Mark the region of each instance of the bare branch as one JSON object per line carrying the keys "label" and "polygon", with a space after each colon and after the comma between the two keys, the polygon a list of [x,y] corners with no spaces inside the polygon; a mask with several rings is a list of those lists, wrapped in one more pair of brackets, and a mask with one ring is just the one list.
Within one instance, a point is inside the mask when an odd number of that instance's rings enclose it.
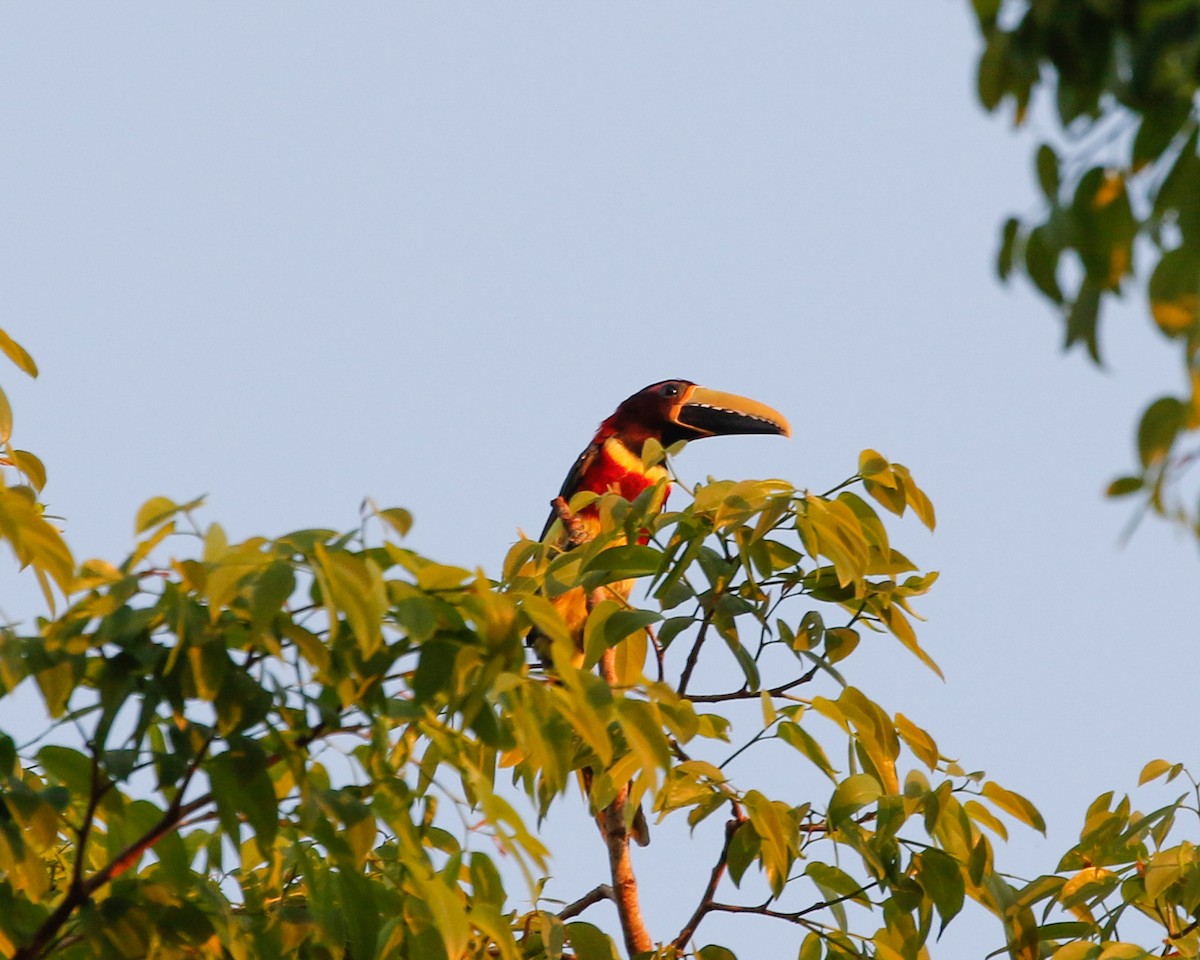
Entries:
{"label": "bare branch", "polygon": [[[630,837],[625,822],[625,810],[630,786],[626,783],[618,790],[612,803],[598,814],[596,820],[608,851],[613,894],[628,954],[632,956],[652,950],[652,942],[641,913],[637,881],[633,869],[629,846]],[[600,674],[610,686],[615,686],[617,681],[614,649],[606,649],[598,665]],[[593,598],[589,596],[589,606]]]}
{"label": "bare branch", "polygon": [[761,691],[752,691],[745,689],[722,694],[700,695],[689,695],[688,699],[695,703],[711,703],[745,699],[758,699],[764,691],[771,696],[782,696],[796,687],[809,682],[814,678],[819,668],[814,666],[813,668],[801,676],[789,682]]}
{"label": "bare branch", "polygon": [[682,696],[686,694],[687,687],[698,660],[699,652],[705,640],[715,612],[715,602],[713,608],[706,612],[695,640],[689,653],[676,691]]}
{"label": "bare branch", "polygon": [[589,907],[604,900],[615,900],[613,888],[606,884],[600,884],[582,897],[564,907],[558,914],[559,919],[565,921],[581,914]]}
{"label": "bare branch", "polygon": [[734,801],[734,816],[726,824],[724,841],[716,863],[712,869],[708,883],[696,909],[670,946],[679,954],[694,935],[701,921],[712,907],[716,890],[726,870],[729,851],[732,839],[737,829],[744,820],[738,805]]}
{"label": "bare branch", "polygon": [[858,898],[868,891],[879,886],[878,881],[874,881],[850,893],[813,904],[794,912],[785,912],[770,909],[765,903],[761,905],[744,905],[726,904],[714,902],[710,904],[709,910],[715,912],[755,914],[779,919],[803,925],[806,916],[824,909]]}

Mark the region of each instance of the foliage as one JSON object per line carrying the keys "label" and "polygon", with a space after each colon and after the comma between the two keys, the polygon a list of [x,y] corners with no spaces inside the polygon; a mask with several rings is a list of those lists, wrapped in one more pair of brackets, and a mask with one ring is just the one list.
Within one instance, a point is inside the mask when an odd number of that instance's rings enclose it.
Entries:
{"label": "foliage", "polygon": [[[1101,795],[1087,809],[1079,843],[1064,855],[1055,874],[1044,876],[1025,886],[1017,898],[1031,906],[1041,905],[1043,921],[1038,933],[1057,960],[1138,960],[1155,956],[1200,957],[1200,850],[1180,833],[1194,835],[1200,812],[1200,785],[1181,765],[1155,759],[1143,768],[1140,784],[1159,779],[1169,783],[1182,775],[1190,782],[1185,794],[1145,815],[1133,809],[1128,795],[1115,802],[1112,791]],[[1121,935],[1131,927],[1136,935],[1149,929],[1162,946],[1157,955]]]}
{"label": "foliage", "polygon": [[1180,391],[1147,404],[1136,431],[1138,468],[1110,484],[1110,496],[1138,495],[1151,510],[1188,525],[1200,536],[1200,513],[1178,486],[1180,475],[1196,458],[1195,440],[1200,426],[1200,170],[1197,91],[1200,80],[1200,3],[1195,0],[1043,0],[1005,4],[997,0],[972,0],[985,45],[978,64],[978,96],[988,111],[1011,102],[1017,124],[1024,122],[1040,88],[1051,97],[1060,135],[1037,148],[1035,168],[1042,195],[1041,209],[1031,218],[1010,218],[1003,227],[998,269],[1003,279],[1020,269],[1064,319],[1066,348],[1079,344],[1099,363],[1098,324],[1104,305],[1127,290],[1135,276],[1149,277],[1144,288],[1150,313],[1159,331],[1178,345],[1183,367]]}
{"label": "foliage", "polygon": [[[598,842],[628,849],[628,836],[606,816],[650,804],[663,829],[723,819],[708,855],[712,873],[693,884],[694,913],[679,931],[647,919],[654,956],[732,957],[728,949],[696,940],[705,917],[716,912],[761,915],[795,927],[802,958],[917,958],[970,897],[1000,917],[1015,955],[1036,956],[1038,931],[1027,900],[995,871],[991,835],[1007,835],[998,812],[1043,829],[1030,802],[941,755],[933,736],[853,685],[848,671],[871,637],[887,633],[936,670],[916,639],[909,604],[934,583],[895,548],[869,500],[933,526],[933,509],[905,468],[867,450],[854,477],[821,496],[776,481],[708,482],[681,511],[654,516],[650,494],[631,504],[610,494],[600,504],[608,533],[564,555],[525,539],[512,547],[501,582],[418,555],[400,543],[412,520],[403,509],[369,509],[362,529],[345,535],[318,528],[231,544],[218,524],[199,526],[200,503],[151,498],[136,516],[137,546],[121,564],[75,560],[36,502],[45,474],[37,460],[10,447],[6,429],[0,533],[61,609],[26,632],[6,627],[0,652],[0,696],[25,696],[33,683],[49,715],[44,736],[23,745],[0,733],[0,954],[10,957],[397,957],[612,958],[617,950],[607,934],[576,916],[614,891],[603,881],[565,907],[541,897],[550,858],[528,819],[570,815],[560,802],[588,771]],[[581,666],[549,597],[580,585],[591,591],[630,576],[644,579],[648,600],[638,609],[601,598],[589,610]],[[773,750],[772,777],[760,783],[735,775],[745,751]],[[552,639],[553,668],[529,665],[523,640],[533,626]],[[701,691],[726,665],[738,681]],[[606,663],[611,684],[591,669]]]}
{"label": "foliage", "polygon": [[[1021,270],[1064,319],[1066,348],[1080,343],[1099,364],[1098,325],[1103,306],[1143,276],[1150,316],[1161,333],[1178,345],[1183,366],[1183,391],[1153,400],[1142,413],[1136,434],[1138,469],[1110,484],[1110,497],[1138,495],[1149,509],[1200,532],[1200,515],[1178,483],[1197,455],[1193,444],[1200,425],[1200,130],[1200,4],[1194,0],[1042,0],[1004,4],[997,0],[972,0],[985,45],[978,64],[978,96],[989,111],[1011,102],[1017,126],[1024,122],[1040,88],[1049,94],[1058,136],[1037,147],[1034,165],[1043,203],[1035,217],[1008,219],[1003,228],[997,271],[1003,279]],[[1196,957],[1200,952],[1200,870],[1194,842],[1200,802],[1194,779],[1188,793],[1146,815],[1133,811],[1130,798],[1104,793],[1088,808],[1079,843],[1064,856],[1056,873],[1038,878],[1020,892],[1019,901],[1042,908],[1039,936],[1057,960],[1149,957],[1151,953],[1121,933],[1161,945],[1160,956]],[[1185,772],[1182,765],[1155,759],[1143,769],[1142,783],[1164,777],[1169,783]]]}

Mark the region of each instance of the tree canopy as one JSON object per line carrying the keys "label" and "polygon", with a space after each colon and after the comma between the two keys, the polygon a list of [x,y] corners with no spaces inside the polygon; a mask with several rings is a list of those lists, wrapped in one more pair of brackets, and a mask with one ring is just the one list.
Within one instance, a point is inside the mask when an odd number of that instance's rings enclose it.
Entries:
{"label": "tree canopy", "polygon": [[[987,778],[985,746],[962,759],[943,756],[936,732],[895,710],[887,690],[867,689],[859,669],[879,642],[896,642],[936,672],[917,635],[919,603],[937,579],[897,548],[908,516],[932,529],[935,510],[905,467],[870,449],[846,467],[847,481],[819,494],[804,488],[813,478],[711,480],[677,496],[668,514],[611,495],[600,500],[606,533],[566,554],[522,538],[493,579],[470,556],[447,563],[406,547],[411,515],[367,502],[357,530],[315,528],[231,541],[201,501],[152,496],[135,515],[133,549],[126,558],[78,559],[42,502],[47,467],[16,444],[12,409],[0,390],[0,537],[43,590],[46,616],[0,632],[0,698],[45,710],[44,731],[26,742],[0,730],[0,956],[13,957],[691,957],[715,960],[755,954],[753,936],[714,944],[712,917],[722,915],[791,929],[801,960],[930,957],[941,932],[970,909],[995,916],[994,937],[980,952],[1071,960],[1200,955],[1200,875],[1195,848],[1200,786],[1180,762],[1151,758],[1140,780],[1182,784],[1179,799],[1143,813],[1131,798],[1104,793],[1081,816],[1081,839],[1033,878],[1017,879],[1004,866],[1009,830],[1045,830],[1034,802]],[[1148,403],[1137,428],[1138,465],[1109,489],[1200,533],[1184,480],[1200,418],[1195,365],[1200,293],[1196,84],[1200,73],[1200,2],[973,2],[982,38],[977,95],[989,111],[1009,107],[1018,127],[1034,111],[1053,112],[1054,132],[1033,158],[1043,207],[1002,227],[999,274],[1026,276],[1064,321],[1065,341],[1101,361],[1100,319],[1111,299],[1143,286],[1152,324],[1180,348],[1181,387]],[[645,911],[627,829],[640,806],[658,831],[688,832],[709,866],[677,880],[692,909],[680,924]],[[568,817],[578,821],[577,841],[600,849],[608,868],[565,898],[545,884],[554,856],[538,827]],[[550,599],[580,587],[592,597],[580,659]],[[0,349],[21,373],[37,376],[34,359],[0,331]],[[630,577],[641,585],[631,604],[615,602],[602,588]],[[748,754],[769,756],[775,777],[757,777],[737,761]],[[550,639],[548,664],[538,663],[525,646],[531,629]],[[616,905],[619,927],[596,920],[600,903]]]}

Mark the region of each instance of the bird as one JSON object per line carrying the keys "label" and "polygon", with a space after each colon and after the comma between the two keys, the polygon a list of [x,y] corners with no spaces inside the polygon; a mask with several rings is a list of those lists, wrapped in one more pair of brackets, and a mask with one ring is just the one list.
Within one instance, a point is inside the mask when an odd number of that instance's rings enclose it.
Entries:
{"label": "bird", "polygon": [[[680,378],[653,383],[628,397],[603,421],[566,476],[539,539],[560,550],[589,542],[599,534],[601,523],[597,504],[588,504],[572,517],[571,530],[561,523],[563,509],[577,492],[588,491],[596,494],[615,493],[631,501],[647,489],[667,478],[653,507],[663,510],[670,492],[669,474],[662,463],[643,464],[644,442],[654,438],[664,449],[676,443],[723,435],[764,434],[791,436],[790,426],[781,413],[759,402],[739,395],[713,390]],[[554,602],[581,650],[582,627],[587,615],[586,600],[581,589],[557,596]],[[626,600],[633,584],[627,580],[609,587]]]}
{"label": "bird", "polygon": [[[596,494],[615,493],[630,501],[661,483],[652,509],[663,510],[670,492],[669,472],[661,462],[643,462],[645,442],[654,439],[665,449],[681,441],[692,441],[714,436],[744,434],[791,435],[790,425],[781,413],[759,402],[739,395],[712,390],[685,379],[670,379],[651,384],[628,397],[603,421],[566,476],[539,539],[558,552],[575,548],[592,540],[602,531],[598,503],[590,503],[571,515],[567,506],[574,495],[586,490]],[[581,587],[556,595],[552,601],[563,619],[575,644],[578,664],[583,660],[583,632],[589,609],[589,598]],[[641,846],[649,842],[644,816],[639,808],[630,833]],[[536,632],[529,637],[543,664],[550,664],[548,641]],[[615,597],[627,601],[634,581],[628,580],[609,584],[606,589]],[[590,771],[583,770],[585,790],[589,787]]]}

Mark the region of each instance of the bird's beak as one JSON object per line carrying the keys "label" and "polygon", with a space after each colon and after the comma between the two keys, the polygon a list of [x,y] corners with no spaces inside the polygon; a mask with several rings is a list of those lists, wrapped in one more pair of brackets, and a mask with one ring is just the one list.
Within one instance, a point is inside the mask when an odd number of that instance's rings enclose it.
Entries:
{"label": "bird's beak", "polygon": [[786,419],[777,411],[752,399],[695,385],[670,412],[669,417],[675,424],[699,437],[721,435],[748,434],[773,434],[791,437],[791,429]]}

